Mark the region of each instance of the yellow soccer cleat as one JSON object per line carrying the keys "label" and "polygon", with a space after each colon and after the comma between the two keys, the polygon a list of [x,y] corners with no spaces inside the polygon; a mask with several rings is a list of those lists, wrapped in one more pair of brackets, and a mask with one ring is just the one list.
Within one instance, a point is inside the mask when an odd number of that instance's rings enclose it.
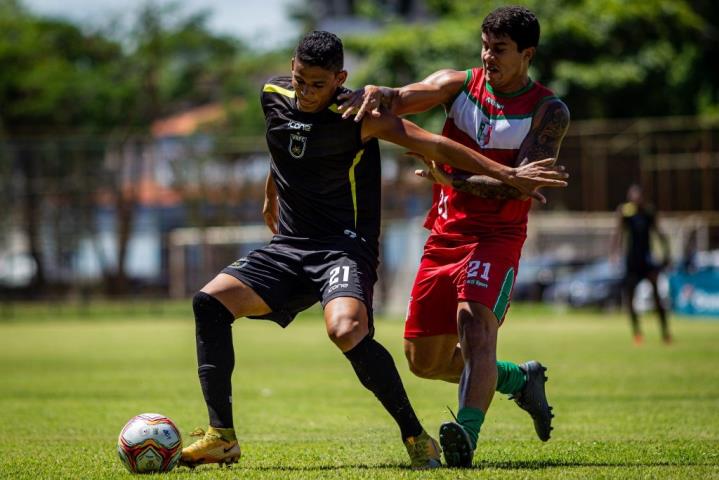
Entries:
{"label": "yellow soccer cleat", "polygon": [[182,452],[179,464],[192,468],[198,465],[203,464],[217,463],[221,465],[229,465],[237,462],[241,456],[241,450],[233,429],[220,429],[210,426],[206,432],[199,428],[194,431],[190,434],[192,436],[203,437],[182,450]]}
{"label": "yellow soccer cleat", "polygon": [[411,460],[411,469],[429,469],[436,468],[441,466],[441,449],[437,441],[431,437],[423,430],[417,437],[408,437],[404,443]]}

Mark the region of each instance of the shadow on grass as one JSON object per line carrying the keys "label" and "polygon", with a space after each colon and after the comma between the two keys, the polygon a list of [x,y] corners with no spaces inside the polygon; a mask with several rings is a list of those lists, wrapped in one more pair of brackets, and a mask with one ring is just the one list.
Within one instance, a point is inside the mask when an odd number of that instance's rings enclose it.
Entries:
{"label": "shadow on grass", "polygon": [[[550,459],[546,460],[489,461],[480,461],[475,463],[471,469],[476,470],[490,469],[523,470],[537,470],[564,467],[676,467],[707,466],[712,465],[705,462],[672,462],[668,461],[642,462],[623,461],[625,462],[580,461]],[[270,471],[322,471],[359,470],[411,470],[406,463],[386,463],[382,464],[357,464],[302,466],[298,465],[277,465],[247,466],[243,470]]]}
{"label": "shadow on grass", "polygon": [[560,467],[663,467],[692,466],[707,465],[706,463],[698,462],[676,462],[660,460],[658,461],[644,461],[640,462],[628,461],[620,461],[614,462],[550,459],[543,460],[524,460],[502,461],[480,461],[475,463],[473,468],[478,469],[522,469],[535,470]]}

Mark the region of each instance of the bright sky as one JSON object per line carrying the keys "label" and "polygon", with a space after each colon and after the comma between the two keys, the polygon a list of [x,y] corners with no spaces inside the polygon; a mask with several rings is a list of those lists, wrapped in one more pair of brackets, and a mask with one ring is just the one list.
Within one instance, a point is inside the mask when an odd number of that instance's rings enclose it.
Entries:
{"label": "bright sky", "polygon": [[[288,18],[288,9],[293,0],[180,0],[175,2],[184,12],[195,12],[209,9],[212,13],[207,24],[216,32],[226,33],[239,37],[255,46],[263,48],[273,47],[296,40],[299,27]],[[21,0],[30,10],[43,15],[58,16],[85,24],[105,24],[109,18],[126,16],[134,12],[141,6],[148,3],[148,0]],[[164,5],[171,2],[168,0],[156,0],[152,3]]]}

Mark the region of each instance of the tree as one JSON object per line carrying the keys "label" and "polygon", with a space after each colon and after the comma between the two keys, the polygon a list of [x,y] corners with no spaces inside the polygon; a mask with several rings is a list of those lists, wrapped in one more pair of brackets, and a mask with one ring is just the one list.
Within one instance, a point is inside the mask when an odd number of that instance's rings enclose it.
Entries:
{"label": "tree", "polygon": [[113,114],[125,101],[122,90],[114,89],[113,77],[120,77],[116,64],[123,54],[120,45],[92,32],[87,33],[66,22],[33,17],[15,0],[0,0],[0,126],[0,137],[6,144],[5,151],[12,153],[2,158],[18,184],[20,218],[29,243],[29,249],[37,267],[34,286],[41,289],[46,284],[46,265],[42,243],[43,232],[41,220],[50,196],[59,191],[50,184],[61,185],[72,172],[71,166],[62,163],[50,165],[44,157],[45,145],[38,141],[38,134],[49,129],[59,132],[78,134],[102,131],[114,122]]}
{"label": "tree", "polygon": [[[138,170],[127,164],[139,161],[151,124],[162,116],[196,105],[212,101],[225,101],[233,92],[230,81],[237,56],[245,49],[237,40],[209,32],[206,13],[181,14],[173,7],[147,6],[141,9],[130,31],[112,35],[83,29],[63,20],[42,18],[32,14],[17,0],[0,0],[0,139],[3,143],[3,171],[16,180],[23,229],[29,242],[29,250],[38,268],[34,283],[35,289],[42,289],[47,281],[43,242],[49,225],[57,225],[57,232],[75,224],[74,239],[95,230],[93,210],[97,208],[97,193],[108,191],[116,213],[117,262],[103,261],[103,270],[108,284],[121,292],[127,285],[125,265],[137,202],[133,173]],[[58,215],[49,223],[47,212]],[[57,238],[53,244],[68,243]],[[53,164],[49,158],[60,159]]]}
{"label": "tree", "polygon": [[[524,3],[538,15],[542,29],[539,51],[530,72],[532,77],[552,87],[570,106],[574,118],[686,115],[716,112],[719,108],[719,76],[712,66],[719,53],[719,8],[711,1],[690,2],[686,0],[532,0]],[[428,6],[439,20],[426,25],[389,24],[383,34],[361,35],[346,39],[347,49],[360,55],[366,62],[365,67],[354,75],[354,84],[371,83],[399,85],[418,80],[438,68],[463,68],[481,64],[481,20],[489,11],[505,2],[466,2],[458,0],[428,0]]]}

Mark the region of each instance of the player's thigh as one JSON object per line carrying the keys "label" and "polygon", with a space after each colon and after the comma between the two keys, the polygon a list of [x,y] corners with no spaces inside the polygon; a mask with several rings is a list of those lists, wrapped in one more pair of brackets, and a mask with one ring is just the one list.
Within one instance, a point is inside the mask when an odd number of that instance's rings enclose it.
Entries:
{"label": "player's thigh", "polygon": [[410,338],[405,338],[404,343],[404,351],[411,371],[417,375],[425,377],[433,377],[439,374],[445,373],[457,350],[458,346],[458,337],[456,333],[444,334]]}
{"label": "player's thigh", "polygon": [[623,289],[626,296],[630,304],[634,296],[635,291],[639,283],[644,279],[644,275],[640,272],[631,271],[627,271],[624,278],[623,283]]}
{"label": "player's thigh", "polygon": [[236,318],[248,316],[261,315],[269,313],[271,309],[259,295],[254,290],[237,278],[225,273],[220,273],[200,290],[203,292],[212,296],[222,303],[233,315]]}
{"label": "player's thigh", "polygon": [[[231,286],[229,291],[224,291],[222,295],[236,310],[239,316],[270,320],[284,327],[290,324],[297,314],[315,304],[319,300],[307,283],[302,267],[303,259],[311,245],[300,242],[289,242],[280,237],[275,237],[268,245],[254,250],[222,270],[222,279]],[[227,275],[236,281],[228,280]]]}
{"label": "player's thigh", "polygon": [[373,290],[377,279],[376,266],[367,261],[360,253],[354,251],[334,250],[324,250],[307,260],[304,266],[304,270],[317,291],[324,309],[331,301],[337,298],[353,298],[362,302],[371,321],[372,314]]}
{"label": "player's thigh", "polygon": [[355,340],[359,341],[373,331],[373,317],[372,312],[373,288],[377,278],[375,266],[365,259],[362,254],[349,250],[324,250],[306,259],[304,270],[321,299],[328,335],[342,348]]}
{"label": "player's thigh", "polygon": [[[459,303],[465,302],[482,305],[492,313],[498,326],[502,323],[509,308],[521,250],[521,243],[512,244],[496,239],[483,239],[475,247],[468,257],[463,269],[457,278],[457,294]],[[485,316],[489,314],[483,309],[479,309],[470,305],[464,305],[464,309],[471,315]]]}
{"label": "player's thigh", "polygon": [[404,339],[411,340],[427,337],[437,337],[445,335],[457,336],[456,325],[457,291],[455,281],[457,260],[452,258],[439,259],[426,254],[420,263],[410,295],[408,303],[405,324]]}

